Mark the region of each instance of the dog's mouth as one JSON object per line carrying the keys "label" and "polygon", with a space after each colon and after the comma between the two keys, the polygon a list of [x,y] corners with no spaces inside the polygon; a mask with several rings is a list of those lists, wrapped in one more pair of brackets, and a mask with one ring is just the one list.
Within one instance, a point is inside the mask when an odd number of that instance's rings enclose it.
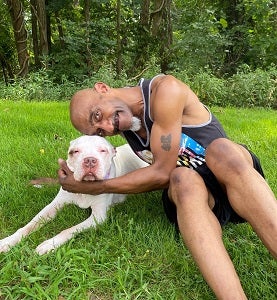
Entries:
{"label": "dog's mouth", "polygon": [[82,181],[94,181],[98,180],[97,176],[91,172],[88,173],[83,175],[85,176],[82,177]]}
{"label": "dog's mouth", "polygon": [[85,176],[83,179],[83,181],[87,181],[91,182],[96,181],[95,177],[93,176]]}

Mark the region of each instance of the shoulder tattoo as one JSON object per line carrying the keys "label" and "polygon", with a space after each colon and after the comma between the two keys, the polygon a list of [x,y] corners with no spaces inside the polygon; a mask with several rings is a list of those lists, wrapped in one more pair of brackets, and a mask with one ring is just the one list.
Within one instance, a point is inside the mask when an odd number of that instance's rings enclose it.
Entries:
{"label": "shoulder tattoo", "polygon": [[162,135],[161,138],[161,148],[166,151],[170,151],[171,147],[171,134],[170,134],[166,136]]}

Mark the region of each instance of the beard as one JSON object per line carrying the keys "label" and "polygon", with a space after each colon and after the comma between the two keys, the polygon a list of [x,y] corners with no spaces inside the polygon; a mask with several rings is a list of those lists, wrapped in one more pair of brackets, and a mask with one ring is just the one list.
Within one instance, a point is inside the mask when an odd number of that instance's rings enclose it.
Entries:
{"label": "beard", "polygon": [[129,129],[130,130],[134,132],[135,132],[141,129],[141,120],[138,118],[133,116],[132,118],[131,125]]}

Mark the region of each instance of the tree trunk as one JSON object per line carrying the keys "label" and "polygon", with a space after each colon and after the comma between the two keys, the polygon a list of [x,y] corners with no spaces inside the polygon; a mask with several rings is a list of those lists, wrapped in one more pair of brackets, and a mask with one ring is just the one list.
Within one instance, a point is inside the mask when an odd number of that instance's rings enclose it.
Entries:
{"label": "tree trunk", "polygon": [[173,41],[173,36],[171,18],[171,6],[172,0],[165,0],[165,3],[163,11],[163,21],[162,32],[161,36],[163,36],[162,42],[160,50],[160,56],[161,60],[160,62],[161,72],[164,73],[170,69],[171,55],[171,48]]}
{"label": "tree trunk", "polygon": [[92,63],[92,55],[90,47],[90,16],[90,0],[85,0],[84,3],[84,13],[85,17],[86,35],[86,61],[89,77],[92,73],[91,71]]}
{"label": "tree trunk", "polygon": [[117,40],[117,45],[116,54],[117,52],[116,59],[116,71],[117,77],[119,77],[121,73],[122,69],[122,47],[121,28],[121,0],[117,0],[117,4],[116,11],[117,12],[116,17],[116,22]]}
{"label": "tree trunk", "polygon": [[46,14],[46,26],[47,36],[48,52],[50,55],[51,51],[51,45],[52,47],[51,38],[51,33],[52,35],[51,28],[51,20],[49,10],[47,8],[48,4],[48,0],[45,0]]}
{"label": "tree trunk", "polygon": [[154,39],[156,39],[159,46],[159,56],[161,72],[165,73],[169,69],[170,59],[170,48],[172,44],[173,38],[172,28],[171,21],[171,6],[172,0],[157,0],[155,2],[154,11],[152,12],[150,17],[152,26],[151,27],[151,33]]}
{"label": "tree trunk", "polygon": [[20,0],[6,0],[9,10],[12,22],[15,40],[17,51],[20,70],[17,75],[23,77],[24,77],[28,74],[29,54],[28,56],[27,45],[27,32],[25,28],[24,19],[24,11],[23,6]]}
{"label": "tree trunk", "polygon": [[[136,46],[133,66],[132,67],[128,72],[129,75],[136,75],[134,74],[137,70],[141,71],[138,73],[142,74],[141,70],[144,70],[146,65],[149,60],[149,54],[150,32],[150,26],[149,21],[150,13],[149,15],[150,7],[150,0],[143,0],[141,4],[141,10],[139,24],[138,23]],[[136,78],[137,76],[133,77]]]}
{"label": "tree trunk", "polygon": [[55,12],[55,18],[57,25],[58,32],[59,36],[60,45],[63,50],[65,47],[64,34],[62,24],[60,19],[59,14],[56,10]]}
{"label": "tree trunk", "polygon": [[12,69],[9,63],[6,59],[4,55],[0,52],[0,58],[3,74],[6,86],[8,83],[12,82],[14,78],[14,73],[13,75]]}
{"label": "tree trunk", "polygon": [[142,3],[141,7],[140,22],[141,25],[146,27],[147,29],[149,26],[149,16],[150,4],[150,0],[144,0]]}
{"label": "tree trunk", "polygon": [[237,67],[244,59],[245,55],[248,51],[248,47],[246,43],[244,43],[245,39],[243,30],[244,22],[244,11],[243,6],[239,6],[241,1],[235,0],[231,1],[221,0],[220,3],[222,8],[226,15],[226,19],[228,23],[229,31],[230,32],[229,37],[233,41],[229,44],[227,55],[226,54],[224,65],[226,69],[222,72],[232,74],[236,72]]}
{"label": "tree trunk", "polygon": [[47,22],[46,17],[45,0],[37,0],[37,13],[39,29],[40,39],[40,44],[39,42],[40,49],[40,53],[43,55],[48,55],[49,53],[49,48],[47,36]]}
{"label": "tree trunk", "polygon": [[151,21],[152,25],[151,32],[152,36],[157,37],[159,33],[160,25],[162,21],[163,16],[163,12],[165,3],[165,0],[157,0],[155,1],[154,2],[154,10],[155,11],[151,12]]}
{"label": "tree trunk", "polygon": [[32,37],[34,56],[35,64],[36,68],[40,68],[41,66],[41,62],[39,56],[40,56],[39,47],[38,35],[37,24],[37,17],[36,10],[37,12],[36,4],[36,0],[30,0],[31,11],[31,15],[32,33]]}

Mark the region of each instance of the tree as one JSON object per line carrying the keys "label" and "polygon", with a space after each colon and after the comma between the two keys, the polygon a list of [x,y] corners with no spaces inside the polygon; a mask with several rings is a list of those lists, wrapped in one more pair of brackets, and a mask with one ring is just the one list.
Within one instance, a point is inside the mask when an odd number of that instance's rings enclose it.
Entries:
{"label": "tree", "polygon": [[39,42],[37,26],[37,13],[36,0],[30,0],[31,14],[32,33],[33,51],[34,54],[35,66],[40,69],[41,65],[40,57]]}
{"label": "tree", "polygon": [[[3,76],[6,86],[9,82],[14,79],[13,64],[14,58],[16,54],[16,51],[14,50],[13,37],[13,32],[12,28],[10,24],[10,17],[7,9],[6,8],[6,3],[2,3],[4,4],[3,6],[0,2],[0,13],[1,17],[0,28],[0,60],[2,71]],[[1,73],[1,68],[0,71]]]}
{"label": "tree", "polygon": [[165,72],[169,70],[170,58],[170,49],[172,45],[172,36],[171,13],[171,6],[172,0],[159,0],[154,2],[154,10],[151,14],[150,19],[152,19],[152,24],[151,33],[155,40],[160,40],[158,54],[159,52],[159,60],[161,72]]}
{"label": "tree", "polygon": [[90,25],[91,19],[90,21],[91,16],[90,11],[90,1],[88,0],[84,0],[84,9],[83,7],[84,12],[86,28],[85,36],[86,44],[86,56],[88,71],[91,67],[92,63],[92,56],[90,46]]}
{"label": "tree", "polygon": [[47,28],[47,22],[46,13],[45,0],[37,0],[37,6],[36,4],[37,14],[37,18],[39,30],[40,40],[40,44],[39,42],[40,47],[40,51],[42,55],[48,55],[49,53],[49,47],[48,40],[47,35],[48,37]]}
{"label": "tree", "polygon": [[9,10],[12,22],[17,52],[20,69],[17,75],[23,77],[27,75],[28,73],[29,59],[29,55],[27,49],[27,32],[25,28],[24,15],[24,11],[23,6],[20,0],[6,0]]}
{"label": "tree", "polygon": [[[1,16],[0,31],[0,71],[7,83],[19,65],[19,76],[25,76],[34,64],[37,70],[46,67],[47,76],[57,83],[65,80],[80,81],[109,66],[117,77],[127,74],[131,78],[137,78],[147,70],[155,68],[156,72],[180,71],[185,70],[189,73],[196,73],[204,69],[220,76],[229,76],[235,73],[241,65],[247,64],[252,68],[264,68],[277,63],[277,50],[276,9],[275,0],[170,0],[34,0],[27,1],[18,0],[0,0],[0,12]],[[26,19],[24,20],[23,3],[25,3]],[[26,28],[29,34],[27,37]]]}
{"label": "tree", "polygon": [[117,0],[116,11],[116,28],[117,34],[116,53],[116,71],[117,77],[119,77],[121,73],[122,69],[122,47],[121,28],[121,0]]}
{"label": "tree", "polygon": [[[158,60],[162,72],[166,72],[169,68],[170,56],[170,48],[172,44],[171,7],[172,0],[155,0],[152,4],[150,0],[143,0],[141,3],[141,10],[136,34],[137,38],[136,42],[134,64],[131,70],[131,74],[138,70],[144,69],[154,56]],[[151,9],[151,3],[153,8]]]}
{"label": "tree", "polygon": [[49,15],[46,10],[46,4],[45,0],[30,0],[31,21],[32,27],[32,40],[35,65],[39,69],[42,65],[42,60],[43,56],[46,56],[50,54],[51,43],[50,21]]}

